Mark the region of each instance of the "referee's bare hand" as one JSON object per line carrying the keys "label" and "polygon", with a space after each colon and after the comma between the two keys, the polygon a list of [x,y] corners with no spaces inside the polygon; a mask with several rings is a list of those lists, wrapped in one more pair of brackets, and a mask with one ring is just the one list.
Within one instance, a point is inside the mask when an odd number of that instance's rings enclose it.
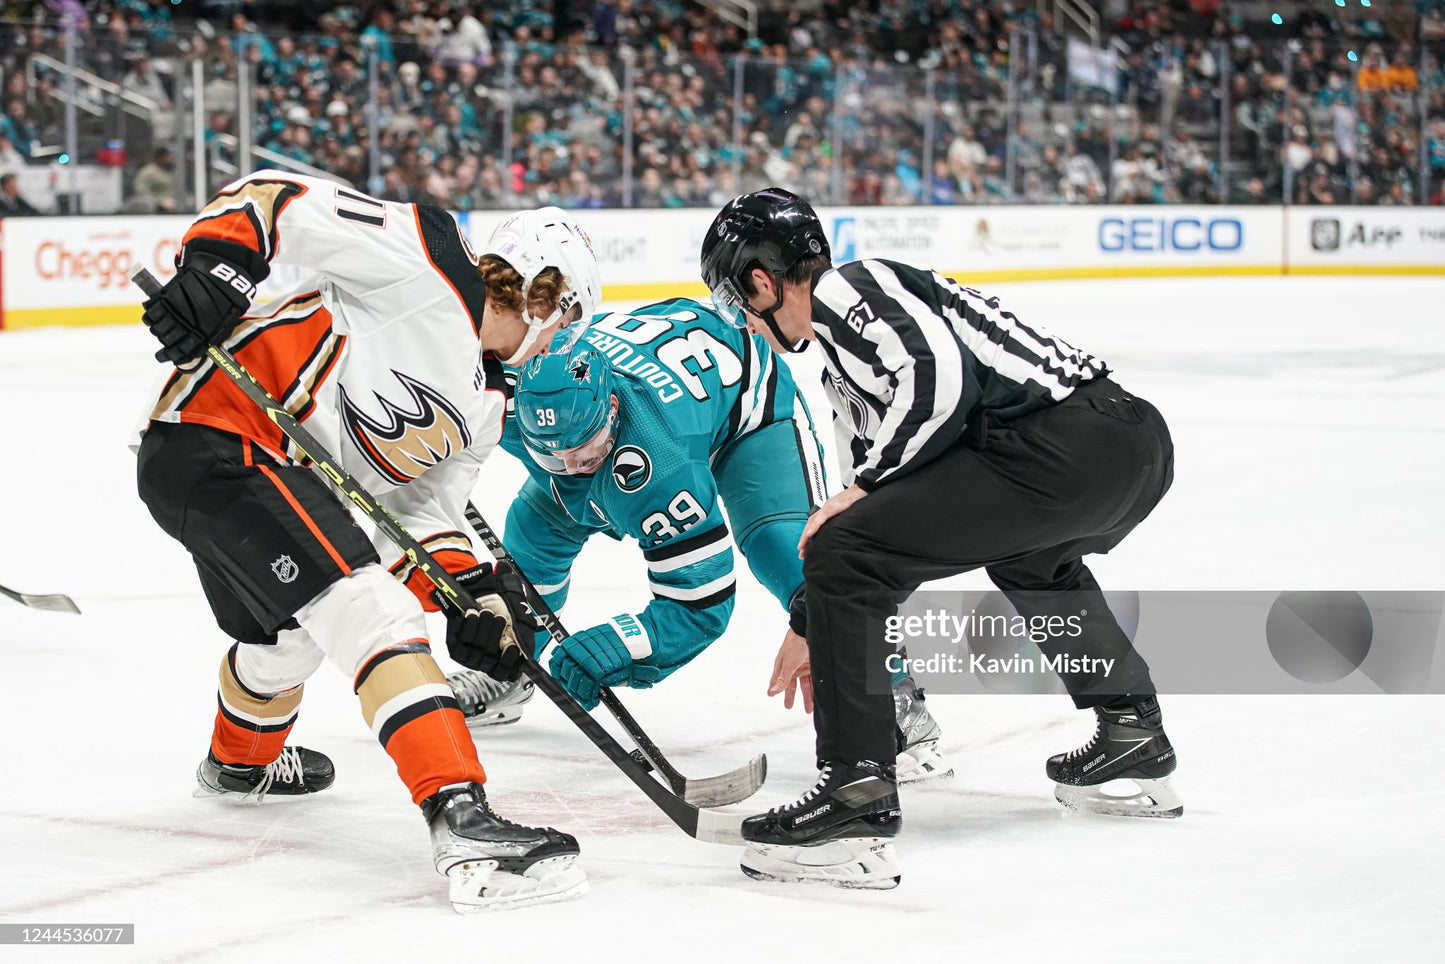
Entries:
{"label": "referee's bare hand", "polygon": [[809,516],[798,545],[799,558],[805,558],[806,545],[811,538],[828,520],[841,513],[869,493],[854,484],[830,498],[817,510]]}
{"label": "referee's bare hand", "polygon": [[809,655],[805,638],[790,629],[786,633],[777,655],[767,695],[771,697],[784,692],[784,709],[792,709],[797,689],[802,691],[804,713],[811,713],[813,708],[813,696]]}

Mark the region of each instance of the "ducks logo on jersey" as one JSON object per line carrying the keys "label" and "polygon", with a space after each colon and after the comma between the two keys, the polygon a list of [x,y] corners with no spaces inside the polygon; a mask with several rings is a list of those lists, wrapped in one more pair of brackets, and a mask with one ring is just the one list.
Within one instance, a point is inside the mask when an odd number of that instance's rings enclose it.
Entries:
{"label": "ducks logo on jersey", "polygon": [[341,390],[341,410],[347,433],[367,461],[383,476],[398,485],[406,484],[445,459],[465,449],[471,442],[464,419],[454,406],[436,390],[393,369],[394,376],[408,392],[410,404],[399,405],[375,393],[375,397],[382,410],[382,419],[370,418]]}

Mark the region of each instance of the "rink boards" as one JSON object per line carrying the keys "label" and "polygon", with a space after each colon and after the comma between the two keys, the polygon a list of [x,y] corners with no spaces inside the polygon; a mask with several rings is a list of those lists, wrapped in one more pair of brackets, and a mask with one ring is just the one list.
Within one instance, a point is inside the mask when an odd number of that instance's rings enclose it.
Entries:
{"label": "rink boards", "polygon": [[[884,207],[819,209],[836,261],[887,257],[932,267],[968,283],[986,284],[1012,281],[1221,276],[1445,274],[1445,208],[1139,207]],[[138,260],[159,277],[168,277],[189,218],[182,216],[10,218],[0,221],[0,327],[15,329],[57,324],[76,325],[133,322],[139,318],[138,293],[125,279],[129,264]],[[665,297],[707,294],[698,278],[697,254],[714,212],[707,209],[581,211],[577,215],[591,233],[601,265],[607,300],[640,303]],[[474,247],[483,245],[503,213],[477,212],[457,215]],[[295,275],[278,267],[275,280],[292,281]]]}

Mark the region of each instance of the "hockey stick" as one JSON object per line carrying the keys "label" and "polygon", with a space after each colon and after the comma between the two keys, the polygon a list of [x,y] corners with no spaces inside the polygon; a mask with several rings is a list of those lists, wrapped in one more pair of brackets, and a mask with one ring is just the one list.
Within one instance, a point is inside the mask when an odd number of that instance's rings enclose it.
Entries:
{"label": "hockey stick", "polygon": [[5,596],[27,607],[39,610],[71,613],[79,615],[81,611],[69,596],[62,594],[29,594],[21,593],[0,585],[0,594]]}
{"label": "hockey stick", "polygon": [[[205,354],[233,383],[271,419],[344,499],[352,503],[406,555],[410,562],[436,585],[450,605],[463,612],[477,610],[477,603],[406,529],[330,456],[309,431],[222,346],[209,346]],[[669,788],[656,780],[533,659],[523,658],[522,667],[529,679],[631,780],[685,833],[704,842],[742,845],[741,816],[700,809],[673,793]],[[161,284],[139,263],[130,268],[130,278],[150,297],[161,291]]]}
{"label": "hockey stick", "polygon": [[[766,755],[760,754],[736,770],[708,778],[692,779],[678,773],[610,688],[601,686],[600,699],[639,748],[631,754],[636,762],[657,771],[680,797],[694,805],[701,807],[723,806],[739,802],[753,795],[763,785],[767,770]],[[545,630],[559,642],[570,635],[507,550],[501,540],[470,501],[466,510],[466,518],[476,530],[491,553],[499,561],[507,561],[521,574],[534,612]]]}

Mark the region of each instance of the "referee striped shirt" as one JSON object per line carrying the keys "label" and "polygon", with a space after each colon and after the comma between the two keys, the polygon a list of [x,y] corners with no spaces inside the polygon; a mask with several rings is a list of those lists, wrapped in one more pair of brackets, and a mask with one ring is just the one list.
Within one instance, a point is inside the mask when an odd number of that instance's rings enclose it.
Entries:
{"label": "referee striped shirt", "polygon": [[1106,364],[1037,326],[1024,323],[992,297],[933,272],[886,260],[863,260],[824,271],[815,281],[812,299],[812,324],[825,356],[824,386],[835,412],[835,426],[841,450],[851,453],[852,481],[868,491],[924,465],[961,438],[967,428],[987,414],[989,421],[1007,422],[1065,399],[1079,385],[1107,374]]}

